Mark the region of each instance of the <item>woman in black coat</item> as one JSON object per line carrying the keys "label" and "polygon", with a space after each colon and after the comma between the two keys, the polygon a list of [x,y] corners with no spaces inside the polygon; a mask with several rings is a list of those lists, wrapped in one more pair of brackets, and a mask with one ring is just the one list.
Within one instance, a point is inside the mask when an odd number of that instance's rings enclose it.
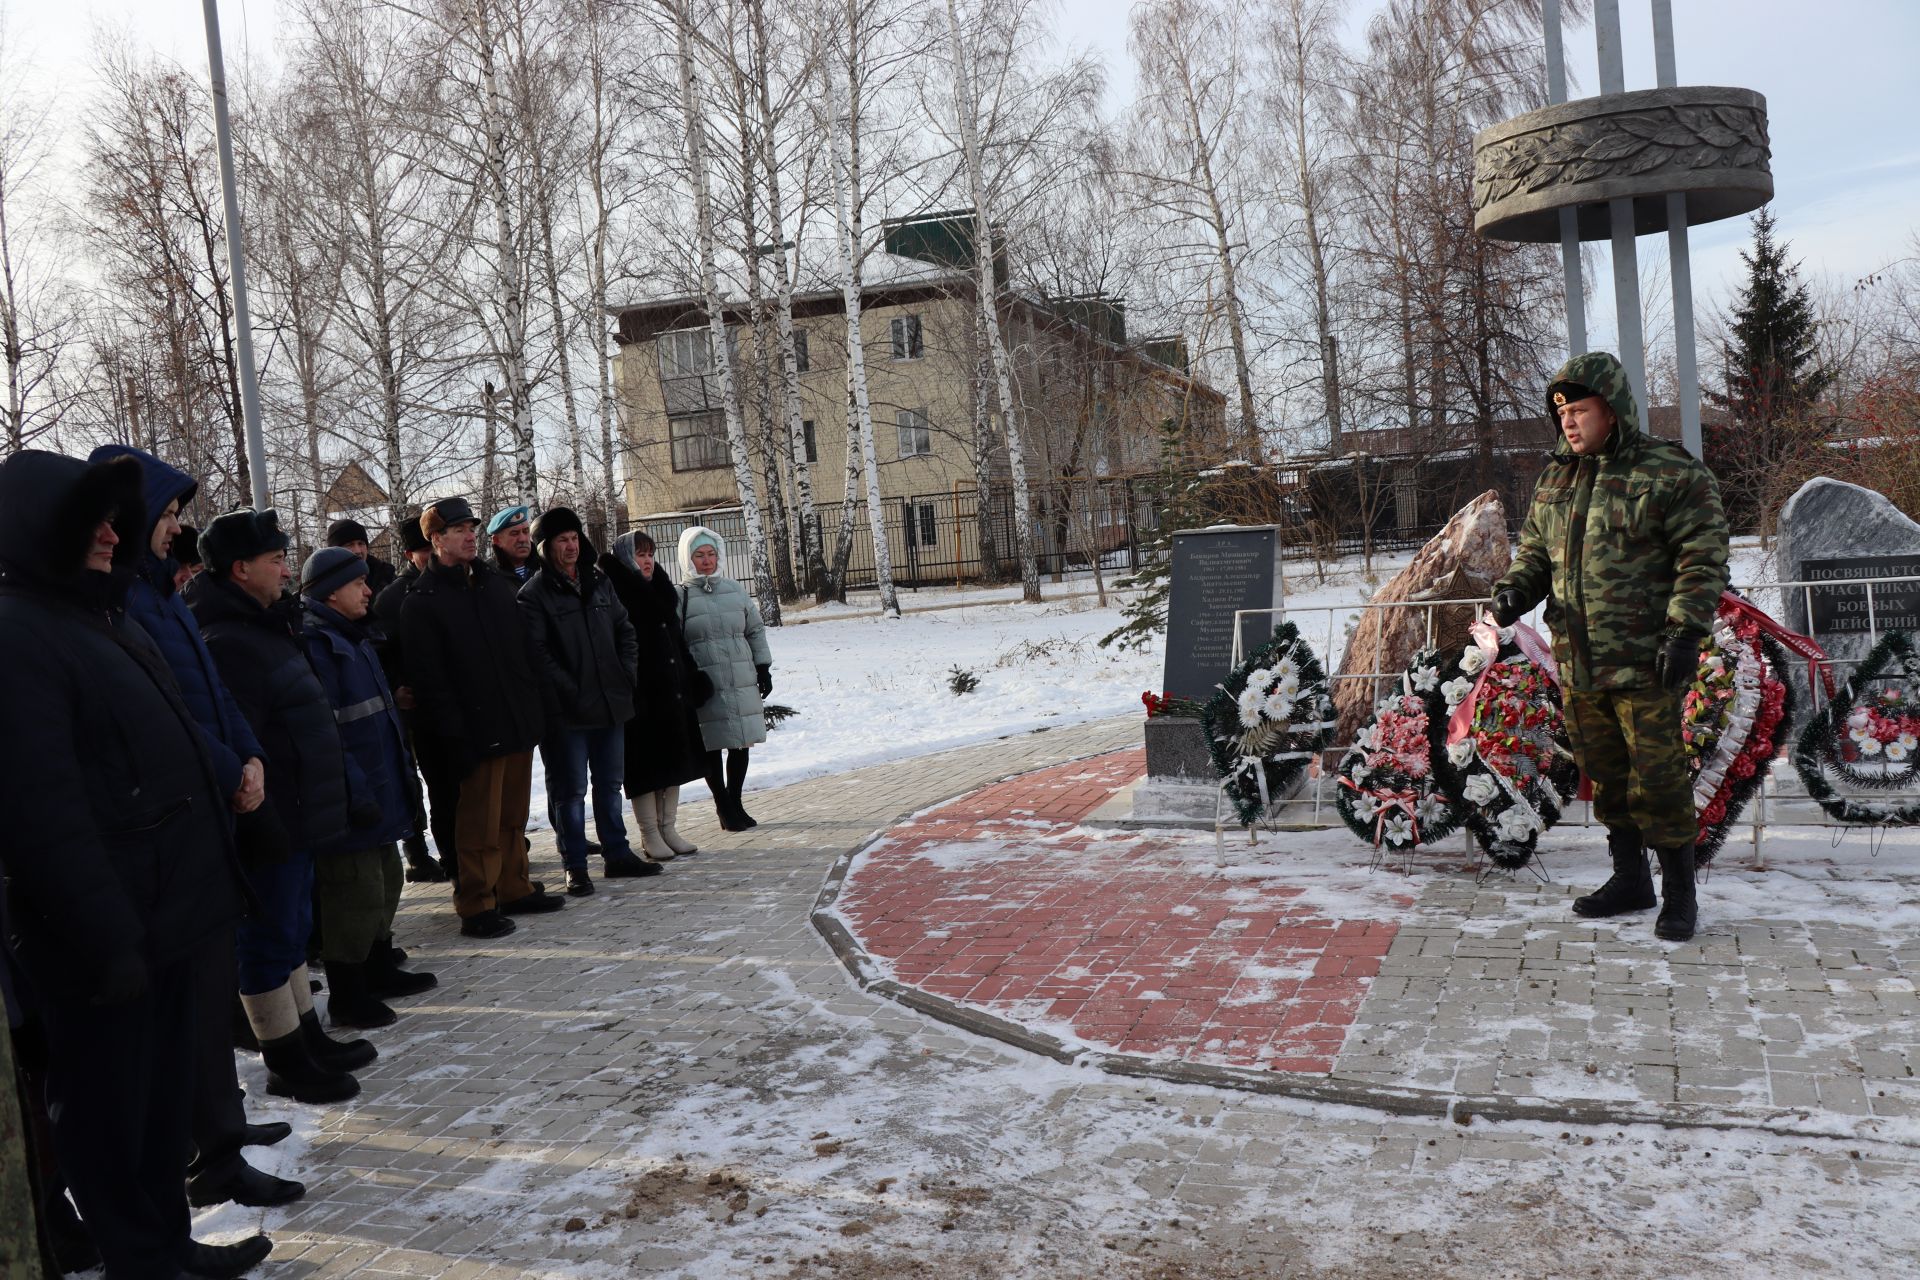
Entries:
{"label": "woman in black coat", "polygon": [[634,717],[627,722],[625,788],[643,834],[644,856],[658,861],[698,851],[675,830],[680,785],[704,776],[704,751],[695,711],[713,689],[692,659],[682,634],[678,596],[664,566],[655,562],[655,541],[642,530],[617,538],[610,555],[601,562],[633,624],[638,640]]}

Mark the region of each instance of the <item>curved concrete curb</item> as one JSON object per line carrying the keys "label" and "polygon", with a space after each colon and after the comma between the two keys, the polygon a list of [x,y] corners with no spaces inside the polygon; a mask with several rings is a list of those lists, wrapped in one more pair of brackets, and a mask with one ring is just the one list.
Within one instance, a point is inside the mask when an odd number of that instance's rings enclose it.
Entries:
{"label": "curved concrete curb", "polygon": [[1528,1121],[1586,1127],[1652,1124],[1667,1128],[1765,1132],[1806,1139],[1848,1139],[1920,1150],[1920,1144],[1848,1131],[1841,1116],[1826,1124],[1809,1111],[1704,1106],[1695,1104],[1465,1094],[1282,1071],[1267,1071],[1166,1060],[1116,1052],[1060,1039],[979,1009],[892,980],[833,911],[855,859],[887,836],[879,831],[834,861],[810,913],[811,922],[861,990],[900,1004],[935,1020],[1065,1064],[1093,1068],[1113,1075],[1198,1085],[1360,1108],[1395,1115],[1450,1119],[1463,1126],[1475,1120]]}

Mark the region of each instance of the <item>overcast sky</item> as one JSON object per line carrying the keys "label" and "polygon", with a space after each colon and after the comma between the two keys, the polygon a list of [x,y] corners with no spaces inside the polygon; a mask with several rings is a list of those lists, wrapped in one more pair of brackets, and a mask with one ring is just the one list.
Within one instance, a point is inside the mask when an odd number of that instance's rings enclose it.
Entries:
{"label": "overcast sky", "polygon": [[[1920,0],[1673,0],[1680,82],[1754,88],[1769,100],[1778,226],[1808,269],[1849,282],[1909,252],[1920,220],[1920,88]],[[33,51],[42,83],[53,86],[69,113],[85,99],[90,32],[97,23],[124,30],[191,65],[205,67],[200,0],[0,0],[17,44]],[[1104,60],[1109,74],[1108,111],[1123,112],[1132,94],[1132,76],[1116,0],[1059,0],[1057,30],[1062,45],[1092,51]],[[1740,277],[1739,251],[1749,239],[1746,219],[1736,219],[1697,229],[1692,239],[1696,297],[1704,308],[1727,296]],[[277,0],[221,0],[228,62],[271,58],[276,32]],[[1622,0],[1628,89],[1653,87],[1650,6],[1642,0]],[[1593,93],[1597,84],[1592,30],[1569,31],[1568,46],[1579,93]],[[1613,334],[1610,294],[1594,297],[1590,331],[1596,346]],[[1666,258],[1664,235],[1639,240],[1643,269]],[[1609,278],[1603,250],[1596,284]]]}

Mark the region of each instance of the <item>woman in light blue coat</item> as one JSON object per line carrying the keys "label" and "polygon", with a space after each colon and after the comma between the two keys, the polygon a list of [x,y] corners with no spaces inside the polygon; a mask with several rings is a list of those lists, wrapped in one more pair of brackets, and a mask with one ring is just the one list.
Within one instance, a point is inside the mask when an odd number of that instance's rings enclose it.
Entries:
{"label": "woman in light blue coat", "polygon": [[749,749],[766,738],[764,699],[772,691],[771,657],[759,608],[743,584],[725,575],[725,548],[720,536],[704,526],[693,526],[682,533],[678,547],[683,632],[694,661],[711,682],[714,693],[697,711],[706,758],[705,773],[722,827],[729,831],[745,831],[757,825],[741,804],[741,792],[749,761]]}

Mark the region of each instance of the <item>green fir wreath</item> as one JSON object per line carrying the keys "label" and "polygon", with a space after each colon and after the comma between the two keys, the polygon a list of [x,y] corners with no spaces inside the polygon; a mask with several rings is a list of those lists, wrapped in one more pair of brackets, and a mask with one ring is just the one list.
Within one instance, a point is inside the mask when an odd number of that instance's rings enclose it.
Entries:
{"label": "green fir wreath", "polygon": [[[1881,637],[1845,685],[1801,733],[1793,761],[1809,793],[1827,814],[1842,823],[1879,826],[1920,825],[1920,799],[1913,798],[1920,764],[1920,657],[1911,633],[1892,630]],[[1874,792],[1905,792],[1904,803],[1873,799]]]}
{"label": "green fir wreath", "polygon": [[1349,829],[1377,849],[1400,853],[1439,843],[1458,829],[1463,816],[1442,791],[1432,765],[1435,751],[1445,749],[1446,721],[1433,719],[1426,695],[1437,687],[1440,656],[1436,649],[1422,649],[1411,658],[1396,690],[1376,704],[1373,718],[1343,756],[1337,769],[1335,807]]}
{"label": "green fir wreath", "polygon": [[1242,825],[1250,826],[1262,819],[1272,803],[1284,798],[1308,765],[1329,742],[1334,726],[1331,700],[1322,664],[1291,622],[1281,622],[1266,643],[1235,667],[1206,705],[1202,719],[1211,758]]}

